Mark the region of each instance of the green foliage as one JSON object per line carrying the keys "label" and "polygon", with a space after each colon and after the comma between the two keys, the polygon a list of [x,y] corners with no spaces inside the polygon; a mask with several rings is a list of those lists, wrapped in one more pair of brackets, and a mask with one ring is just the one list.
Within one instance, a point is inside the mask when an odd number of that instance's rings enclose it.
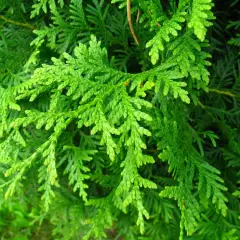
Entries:
{"label": "green foliage", "polygon": [[227,13],[228,18],[218,16],[221,2],[208,0],[156,1],[132,0],[130,4],[122,0],[105,1],[101,0],[82,1],[64,0],[6,1],[0,2],[0,214],[0,239],[140,239],[145,240],[154,239],[205,239],[234,240],[240,238],[239,200],[240,166],[239,138],[240,61],[237,53],[239,21],[235,17],[234,4],[224,3],[232,14]]}
{"label": "green foliage", "polygon": [[193,0],[192,5],[192,9],[189,22],[188,25],[189,28],[193,28],[194,30],[195,35],[202,41],[205,39],[207,28],[213,24],[209,21],[214,19],[213,13],[212,13],[211,9],[213,6],[213,4],[211,0]]}
{"label": "green foliage", "polygon": [[[239,47],[240,45],[240,35],[239,31],[240,27],[240,21],[238,20],[234,20],[236,21],[230,21],[227,27],[230,28],[235,28],[233,29],[237,32],[235,36],[234,36],[229,40],[229,44],[235,45],[235,46]],[[232,3],[231,7],[234,8],[235,6],[239,1],[237,0]],[[238,8],[237,8],[235,9],[234,9],[239,16],[239,12],[240,13]]]}
{"label": "green foliage", "polygon": [[152,47],[150,53],[152,63],[155,65],[159,58],[159,51],[163,51],[164,49],[163,40],[164,40],[169,43],[171,35],[174,37],[178,36],[178,31],[182,29],[180,23],[183,23],[185,20],[184,16],[187,14],[185,12],[181,12],[174,15],[173,15],[172,19],[168,20],[165,21],[160,29],[154,38],[149,41],[146,46],[147,47]]}

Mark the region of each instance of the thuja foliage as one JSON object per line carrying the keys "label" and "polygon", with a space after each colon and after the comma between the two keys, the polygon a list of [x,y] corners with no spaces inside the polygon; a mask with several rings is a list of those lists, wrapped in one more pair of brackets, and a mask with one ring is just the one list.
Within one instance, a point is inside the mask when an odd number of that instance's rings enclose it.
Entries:
{"label": "thuja foliage", "polygon": [[171,1],[149,0],[85,0],[0,0],[0,207],[0,239],[134,239],[149,240],[194,239],[235,240],[240,239],[240,189],[240,137],[239,133],[240,115],[240,78],[238,1],[187,0]]}

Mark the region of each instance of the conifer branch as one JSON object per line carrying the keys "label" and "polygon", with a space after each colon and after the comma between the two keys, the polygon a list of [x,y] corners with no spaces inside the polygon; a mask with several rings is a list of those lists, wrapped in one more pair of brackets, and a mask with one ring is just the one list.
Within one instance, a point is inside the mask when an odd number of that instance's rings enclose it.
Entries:
{"label": "conifer branch", "polygon": [[[39,0],[31,1],[17,0],[18,4],[13,1],[0,1],[0,8],[7,12],[19,13],[19,3],[27,9],[24,21],[19,14],[13,16],[0,13],[0,43],[3,47],[0,54],[0,199],[23,192],[23,204],[30,192],[34,203],[30,201],[31,207],[35,206],[34,217],[44,217],[35,210],[45,207],[45,215],[51,224],[51,231],[56,237],[68,240],[76,237],[84,240],[113,238],[126,239],[142,238],[147,239],[222,239],[235,240],[240,234],[238,178],[240,174],[239,151],[239,131],[235,128],[240,124],[239,105],[239,63],[236,51],[230,45],[222,59],[213,56],[205,49],[209,47],[206,35],[214,15],[213,0],[180,1],[172,4],[155,0],[94,0],[90,1],[78,0]],[[0,235],[17,237],[6,233],[4,213],[0,223]],[[4,210],[5,200],[0,201],[0,217]],[[209,88],[210,79],[212,87],[218,84],[221,88]],[[226,194],[225,179],[230,191]],[[214,50],[215,41],[209,41]],[[221,33],[221,23],[216,30]],[[20,228],[14,225],[15,233]],[[47,26],[36,22],[46,22]]]}

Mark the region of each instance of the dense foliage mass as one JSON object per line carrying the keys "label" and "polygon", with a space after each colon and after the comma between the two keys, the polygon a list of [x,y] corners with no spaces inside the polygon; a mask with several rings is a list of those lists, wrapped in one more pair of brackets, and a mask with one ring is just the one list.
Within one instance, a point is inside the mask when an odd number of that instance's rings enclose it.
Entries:
{"label": "dense foliage mass", "polygon": [[88,0],[0,0],[0,235],[2,240],[17,239],[80,239],[173,240],[178,239],[211,240],[240,240],[240,131],[240,63],[239,52],[240,40],[239,1],[201,0]]}

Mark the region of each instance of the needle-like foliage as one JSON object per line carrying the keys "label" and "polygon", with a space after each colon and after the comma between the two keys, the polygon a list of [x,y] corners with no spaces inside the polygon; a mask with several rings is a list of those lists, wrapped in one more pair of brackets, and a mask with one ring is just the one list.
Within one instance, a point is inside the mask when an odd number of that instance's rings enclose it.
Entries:
{"label": "needle-like foliage", "polygon": [[[64,0],[7,1],[1,0],[0,5],[0,215],[0,235],[2,239],[22,239],[22,233],[31,239],[133,239],[151,240],[192,239],[236,240],[240,238],[239,199],[240,164],[239,137],[239,117],[240,64],[238,52],[238,35],[232,30],[239,28],[238,20],[218,17],[219,3],[209,0],[174,1],[116,0],[111,1],[99,0],[84,1],[80,0]],[[13,217],[16,228],[6,222]],[[228,8],[234,13],[235,2]],[[20,197],[23,202],[22,208],[17,203]],[[218,35],[224,39],[222,43],[217,40]],[[227,27],[229,32],[223,33]]]}

